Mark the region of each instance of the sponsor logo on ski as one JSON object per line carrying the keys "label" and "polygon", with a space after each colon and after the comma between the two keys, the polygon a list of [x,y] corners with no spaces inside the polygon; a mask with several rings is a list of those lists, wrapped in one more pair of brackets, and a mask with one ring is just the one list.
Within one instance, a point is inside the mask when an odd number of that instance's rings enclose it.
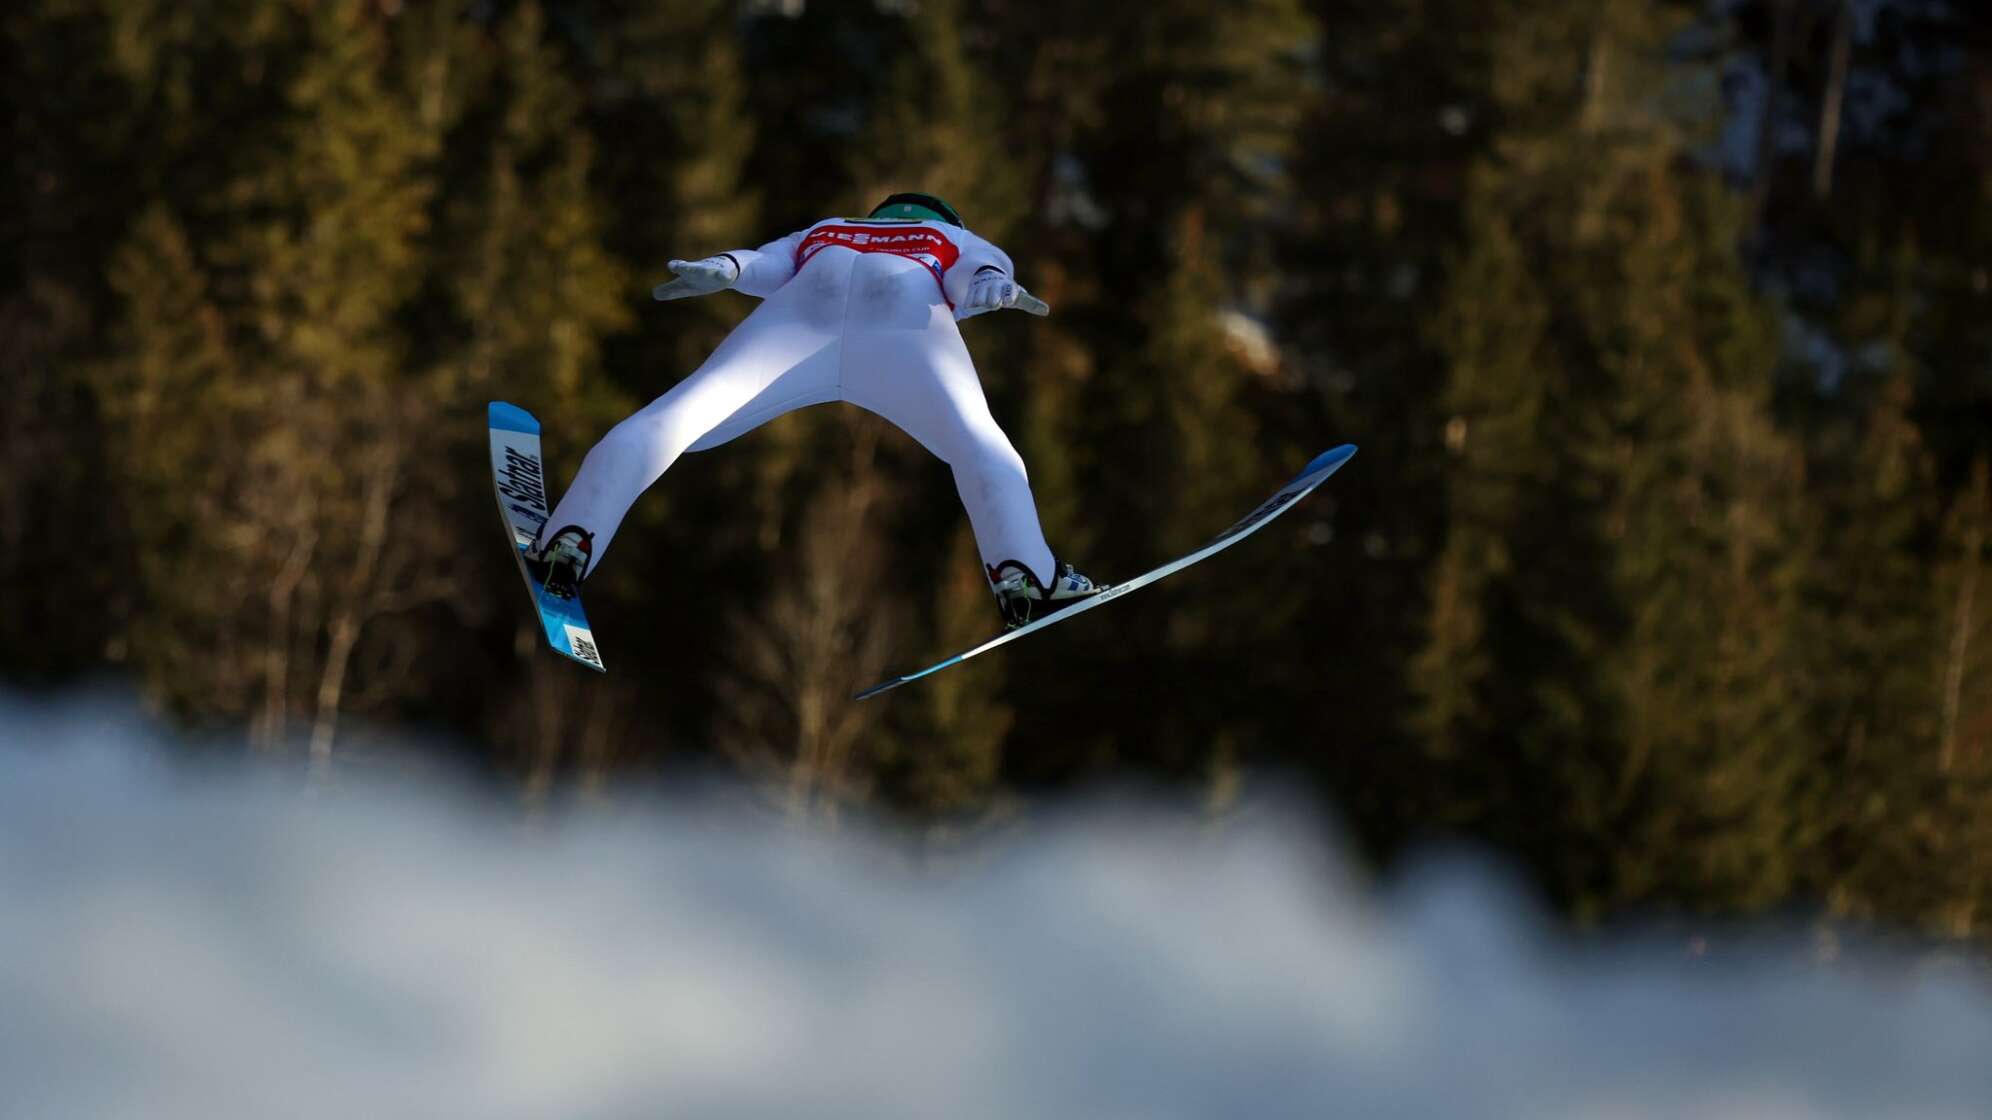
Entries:
{"label": "sponsor logo on ski", "polygon": [[547,507],[541,466],[536,456],[527,456],[509,445],[505,450],[505,462],[499,473],[498,490],[500,494],[516,502],[524,502],[539,510]]}
{"label": "sponsor logo on ski", "polygon": [[564,629],[571,651],[576,658],[598,668],[603,668],[603,663],[594,644],[591,631],[565,624]]}

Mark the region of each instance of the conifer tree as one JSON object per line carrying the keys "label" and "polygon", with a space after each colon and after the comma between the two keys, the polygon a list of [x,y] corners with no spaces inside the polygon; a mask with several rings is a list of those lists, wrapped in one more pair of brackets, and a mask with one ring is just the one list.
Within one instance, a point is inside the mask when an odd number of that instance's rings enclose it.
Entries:
{"label": "conifer tree", "polygon": [[[1794,450],[1773,431],[1767,405],[1777,350],[1766,311],[1751,294],[1729,250],[1737,228],[1733,204],[1679,161],[1689,136],[1667,113],[1656,63],[1666,20],[1635,4],[1541,10],[1497,50],[1492,94],[1509,129],[1474,178],[1466,254],[1452,279],[1442,338],[1454,358],[1447,441],[1463,463],[1453,480],[1449,540],[1432,580],[1432,642],[1412,668],[1424,700],[1416,722],[1471,792],[1449,810],[1528,852],[1560,891],[1587,908],[1635,899],[1702,897],[1761,903],[1782,896],[1796,872],[1766,858],[1788,852],[1803,756],[1787,718],[1795,580],[1789,546],[1796,517]],[[1544,61],[1543,35],[1587,64],[1579,78]]]}
{"label": "conifer tree", "polygon": [[[128,638],[135,666],[154,700],[177,714],[197,720],[261,715],[259,680],[288,656],[288,641],[257,659],[235,580],[213,576],[234,566],[231,544],[257,531],[227,514],[235,473],[222,458],[226,443],[250,434],[230,414],[243,396],[240,363],[230,343],[225,313],[209,298],[209,281],[182,226],[161,207],[142,217],[112,266],[111,281],[130,309],[97,386],[115,470],[124,483],[119,498],[133,545],[135,577],[148,608],[134,619]],[[300,579],[298,564],[286,564],[270,586],[273,617],[288,608],[289,596],[279,589]]]}
{"label": "conifer tree", "polygon": [[[584,205],[586,148],[561,138],[558,84],[536,63],[537,13],[528,5],[510,26],[511,116],[497,128],[487,185],[439,204],[445,133],[464,118],[462,74],[475,69],[458,25],[385,16],[358,2],[305,8],[266,28],[276,90],[254,159],[221,151],[227,185],[212,202],[191,202],[197,225],[158,211],[139,230],[119,269],[125,341],[98,384],[106,407],[118,410],[120,453],[133,473],[200,480],[160,496],[134,522],[134,547],[150,566],[145,594],[164,605],[157,630],[184,638],[214,631],[214,657],[178,657],[170,645],[146,648],[140,656],[195,713],[256,718],[258,739],[277,743],[302,718],[317,762],[329,761],[340,711],[354,704],[387,709],[449,663],[423,656],[413,633],[368,645],[367,636],[431,602],[465,602],[466,531],[453,512],[482,480],[480,426],[468,397],[521,378],[551,379],[572,395],[598,335],[616,316],[615,273],[605,272]],[[422,293],[449,290],[466,329],[453,347]],[[231,583],[268,589],[247,601],[211,602],[201,588]]]}
{"label": "conifer tree", "polygon": [[914,7],[901,30],[905,41],[888,80],[871,107],[865,132],[853,146],[848,165],[858,205],[866,205],[892,191],[915,190],[941,195],[972,219],[975,230],[1001,243],[1024,212],[1027,166],[1018,162],[1006,145],[1003,91],[992,85],[963,47],[960,0],[933,0]]}
{"label": "conifer tree", "polygon": [[[1126,352],[1101,356],[1099,373],[1080,385],[1072,438],[1083,463],[1084,566],[1099,579],[1126,578],[1194,548],[1240,517],[1280,476],[1274,465],[1297,467],[1294,456],[1261,444],[1257,420],[1244,403],[1255,371],[1231,343],[1209,293],[1221,287],[1216,241],[1198,211],[1190,211],[1169,232],[1179,257],[1149,276],[1143,292],[1128,301],[1141,333]],[[1079,658],[1113,682],[1109,690],[1133,695],[1152,688],[1171,698],[1169,705],[1117,713],[1121,725],[1100,730],[1128,756],[1175,773],[1203,773],[1222,723],[1241,697],[1199,687],[1195,682],[1279,624],[1278,597],[1264,584],[1231,587],[1221,598],[1208,597],[1213,573],[1198,571],[1151,593],[1146,608],[1126,613],[1111,630],[1078,626],[1043,656]],[[1079,698],[1062,705],[1039,698],[1026,735],[1055,738],[1055,727],[1088,727],[1102,718]]]}
{"label": "conifer tree", "polygon": [[[395,575],[420,569],[419,538],[395,522],[398,500],[411,480],[409,461],[436,403],[427,386],[405,376],[407,349],[394,318],[420,283],[427,204],[434,186],[424,171],[438,141],[390,86],[388,29],[361,3],[319,5],[297,14],[297,67],[282,79],[276,141],[266,160],[243,170],[228,189],[234,210],[201,255],[233,288],[223,314],[235,359],[246,371],[231,395],[179,401],[193,430],[206,432],[227,497],[213,519],[188,518],[226,544],[221,567],[253,586],[271,586],[261,645],[263,734],[273,740],[296,713],[310,721],[313,762],[327,763],[363,629],[389,605]],[[156,314],[156,308],[133,307],[137,320]]]}
{"label": "conifer tree", "polygon": [[[146,194],[161,184],[172,98],[163,95],[152,75],[196,20],[163,20],[153,36],[133,34],[152,13],[146,5],[32,0],[10,5],[0,19],[0,100],[10,107],[0,124],[0,146],[8,152],[0,182],[0,367],[8,371],[8,406],[0,412],[0,574],[11,586],[35,588],[0,614],[0,673],[36,682],[60,680],[131,656],[127,627],[147,606],[133,591],[133,552],[119,522],[124,493],[91,383],[105,350],[112,294],[106,281],[114,251],[135,222]],[[43,557],[45,540],[62,540],[64,563],[51,566]]]}
{"label": "conifer tree", "polygon": [[1421,699],[1412,723],[1439,769],[1437,784],[1420,798],[1421,811],[1451,825],[1463,825],[1518,851],[1563,891],[1594,876],[1571,818],[1601,801],[1607,788],[1595,757],[1612,738],[1613,712],[1593,662],[1615,621],[1602,582],[1596,484],[1587,487],[1581,452],[1596,417],[1555,337],[1559,291],[1534,261],[1546,250],[1501,197],[1499,173],[1481,168],[1469,210],[1466,253],[1454,270],[1444,307],[1434,324],[1451,362],[1444,441],[1453,458],[1444,545],[1431,575],[1430,642],[1409,665],[1412,690]]}
{"label": "conifer tree", "polygon": [[1830,495],[1828,534],[1812,579],[1812,598],[1818,605],[1809,648],[1818,689],[1809,710],[1825,754],[1827,784],[1823,832],[1826,879],[1819,887],[1836,908],[1854,913],[1905,912],[1926,901],[1904,894],[1903,872],[1921,863],[1913,824],[1928,811],[1941,759],[1939,674],[1945,634],[1940,605],[1923,560],[1936,519],[1929,456],[1909,416],[1913,398],[1909,373],[1897,370],[1879,388],[1855,452]]}
{"label": "conifer tree", "polygon": [[1982,456],[1972,464],[1967,483],[1956,498],[1946,519],[1943,538],[1944,556],[1938,583],[1939,604],[1947,637],[1942,651],[1939,770],[1947,773],[1962,765],[1992,766],[1992,632],[1992,589],[1987,586],[1992,548],[1992,463]]}
{"label": "conifer tree", "polygon": [[1768,401],[1779,350],[1769,307],[1750,291],[1733,252],[1744,210],[1719,184],[1656,177],[1662,189],[1640,202],[1638,227],[1623,256],[1629,296],[1617,320],[1603,322],[1624,347],[1613,359],[1619,399],[1613,408],[1620,453],[1612,462],[1607,531],[1613,542],[1614,593],[1626,603],[1627,641],[1606,656],[1625,715],[1616,799],[1632,826],[1614,877],[1621,897],[1695,899],[1702,905],[1760,906],[1786,898],[1797,881],[1811,824],[1801,797],[1817,767],[1816,750],[1803,728],[1797,621],[1805,521],[1799,448],[1772,426]]}
{"label": "conifer tree", "polygon": [[[574,13],[590,30],[575,47],[587,115],[569,125],[614,140],[601,146],[596,173],[611,214],[602,232],[605,243],[639,276],[665,279],[668,259],[698,257],[732,247],[755,246],[783,232],[763,226],[763,187],[748,176],[747,164],[760,132],[749,111],[737,6],[722,0],[663,5],[583,4]],[[637,399],[648,399],[693,368],[743,313],[739,300],[695,300],[641,316],[635,330],[614,348],[608,372]]]}

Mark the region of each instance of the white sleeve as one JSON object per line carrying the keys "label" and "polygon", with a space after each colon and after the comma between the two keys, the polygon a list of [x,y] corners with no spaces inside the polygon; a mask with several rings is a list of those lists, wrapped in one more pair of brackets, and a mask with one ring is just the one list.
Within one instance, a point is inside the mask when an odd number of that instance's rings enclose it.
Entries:
{"label": "white sleeve", "polygon": [[733,289],[758,298],[766,298],[788,281],[795,274],[795,255],[807,230],[802,230],[766,244],[755,250],[738,249],[719,254],[733,260],[740,271]]}
{"label": "white sleeve", "polygon": [[964,303],[975,274],[991,267],[1014,280],[1014,267],[1012,261],[1004,251],[981,237],[965,230],[949,232],[961,251],[959,256],[943,277],[942,285],[949,302],[958,308]]}

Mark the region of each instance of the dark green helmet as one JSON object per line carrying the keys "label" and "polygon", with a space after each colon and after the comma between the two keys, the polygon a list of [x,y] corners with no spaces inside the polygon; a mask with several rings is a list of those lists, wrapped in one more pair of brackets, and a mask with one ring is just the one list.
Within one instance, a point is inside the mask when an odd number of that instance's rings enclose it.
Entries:
{"label": "dark green helmet", "polygon": [[932,195],[915,192],[902,192],[891,195],[872,210],[868,217],[939,221],[965,229],[965,224],[952,206],[944,200]]}

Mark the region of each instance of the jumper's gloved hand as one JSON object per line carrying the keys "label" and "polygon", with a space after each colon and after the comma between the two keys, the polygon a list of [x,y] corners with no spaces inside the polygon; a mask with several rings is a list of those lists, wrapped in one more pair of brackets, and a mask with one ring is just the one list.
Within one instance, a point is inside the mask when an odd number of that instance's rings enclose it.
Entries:
{"label": "jumper's gloved hand", "polygon": [[1032,295],[1010,277],[995,268],[985,268],[972,278],[968,294],[960,306],[960,318],[966,318],[989,311],[1005,308],[1015,308],[1039,316],[1048,315],[1050,308],[1045,302]]}
{"label": "jumper's gloved hand", "polygon": [[701,295],[729,288],[739,279],[740,269],[732,257],[723,254],[694,261],[670,260],[667,265],[677,278],[653,287],[653,299],[663,301]]}

